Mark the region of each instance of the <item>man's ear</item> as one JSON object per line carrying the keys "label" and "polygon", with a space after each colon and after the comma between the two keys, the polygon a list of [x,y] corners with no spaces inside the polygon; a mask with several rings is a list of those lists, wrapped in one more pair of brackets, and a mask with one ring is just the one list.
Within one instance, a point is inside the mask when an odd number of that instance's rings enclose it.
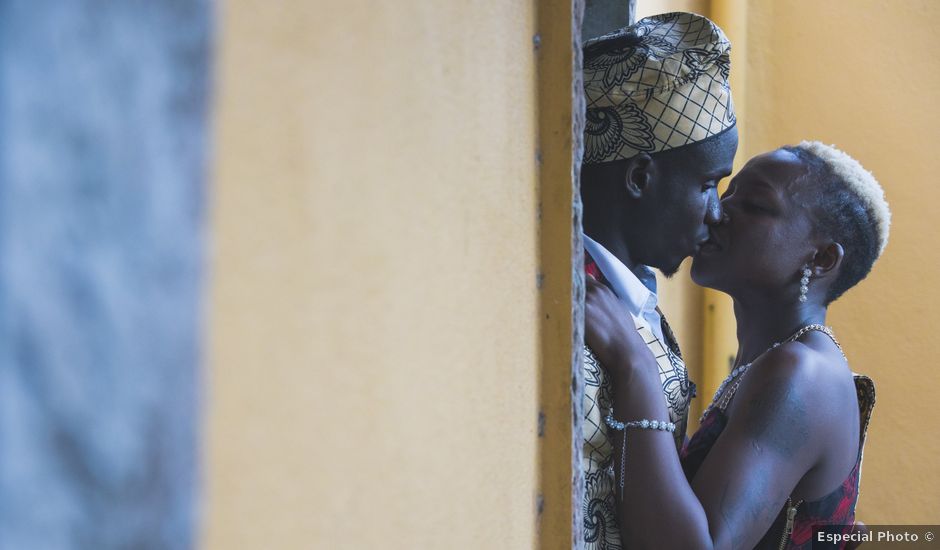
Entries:
{"label": "man's ear", "polygon": [[648,188],[653,179],[654,165],[652,157],[646,153],[639,153],[629,160],[627,164],[624,176],[624,182],[626,191],[629,196],[634,199],[639,199]]}
{"label": "man's ear", "polygon": [[834,242],[818,250],[812,262],[812,272],[815,277],[822,277],[828,274],[836,274],[844,257],[844,250],[841,244]]}

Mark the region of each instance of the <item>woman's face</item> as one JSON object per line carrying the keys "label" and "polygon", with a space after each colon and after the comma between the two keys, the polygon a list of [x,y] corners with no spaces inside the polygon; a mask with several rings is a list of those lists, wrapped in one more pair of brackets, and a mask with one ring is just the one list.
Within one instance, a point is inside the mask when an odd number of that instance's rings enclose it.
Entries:
{"label": "woman's face", "polygon": [[800,180],[807,170],[797,156],[783,149],[753,157],[732,180],[721,202],[727,220],[712,228],[710,239],[693,258],[691,276],[697,284],[723,291],[735,297],[753,294],[782,294],[797,300],[802,267],[813,258],[815,247],[811,240],[813,225],[809,215],[809,203],[805,186]]}

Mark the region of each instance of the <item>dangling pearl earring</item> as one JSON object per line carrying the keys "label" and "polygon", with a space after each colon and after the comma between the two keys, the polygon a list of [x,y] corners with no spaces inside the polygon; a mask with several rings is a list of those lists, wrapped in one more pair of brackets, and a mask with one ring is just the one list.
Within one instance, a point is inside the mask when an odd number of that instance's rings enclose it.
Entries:
{"label": "dangling pearl earring", "polygon": [[802,277],[800,281],[800,292],[799,301],[804,304],[807,300],[808,287],[811,271],[807,265],[803,267],[802,273]]}

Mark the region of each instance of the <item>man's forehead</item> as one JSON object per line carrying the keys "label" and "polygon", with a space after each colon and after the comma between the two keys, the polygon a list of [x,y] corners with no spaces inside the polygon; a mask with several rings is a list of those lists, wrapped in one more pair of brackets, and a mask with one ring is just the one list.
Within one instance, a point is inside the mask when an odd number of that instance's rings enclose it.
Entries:
{"label": "man's forehead", "polygon": [[728,131],[707,141],[694,144],[674,151],[673,160],[689,170],[693,170],[704,176],[723,177],[731,173],[737,146],[737,133],[735,128]]}

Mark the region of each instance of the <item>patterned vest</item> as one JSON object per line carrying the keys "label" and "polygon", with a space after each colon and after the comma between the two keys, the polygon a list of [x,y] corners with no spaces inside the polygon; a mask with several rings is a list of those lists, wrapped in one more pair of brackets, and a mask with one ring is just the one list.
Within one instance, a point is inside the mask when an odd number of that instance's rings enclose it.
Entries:
{"label": "patterned vest", "polygon": [[[616,518],[616,483],[612,459],[612,448],[603,419],[609,412],[612,405],[611,386],[604,368],[586,345],[583,351],[585,389],[583,399],[584,419],[582,437],[583,452],[582,467],[585,477],[585,492],[583,507],[585,548],[589,550],[619,550],[623,548]],[[677,453],[681,448],[685,438],[689,406],[694,393],[694,385],[690,382],[677,343],[663,316],[663,333],[665,342],[661,341],[646,326],[638,326],[638,331],[656,358],[670,419],[677,427],[675,434]],[[602,275],[594,262],[586,255],[585,271],[603,281]]]}

